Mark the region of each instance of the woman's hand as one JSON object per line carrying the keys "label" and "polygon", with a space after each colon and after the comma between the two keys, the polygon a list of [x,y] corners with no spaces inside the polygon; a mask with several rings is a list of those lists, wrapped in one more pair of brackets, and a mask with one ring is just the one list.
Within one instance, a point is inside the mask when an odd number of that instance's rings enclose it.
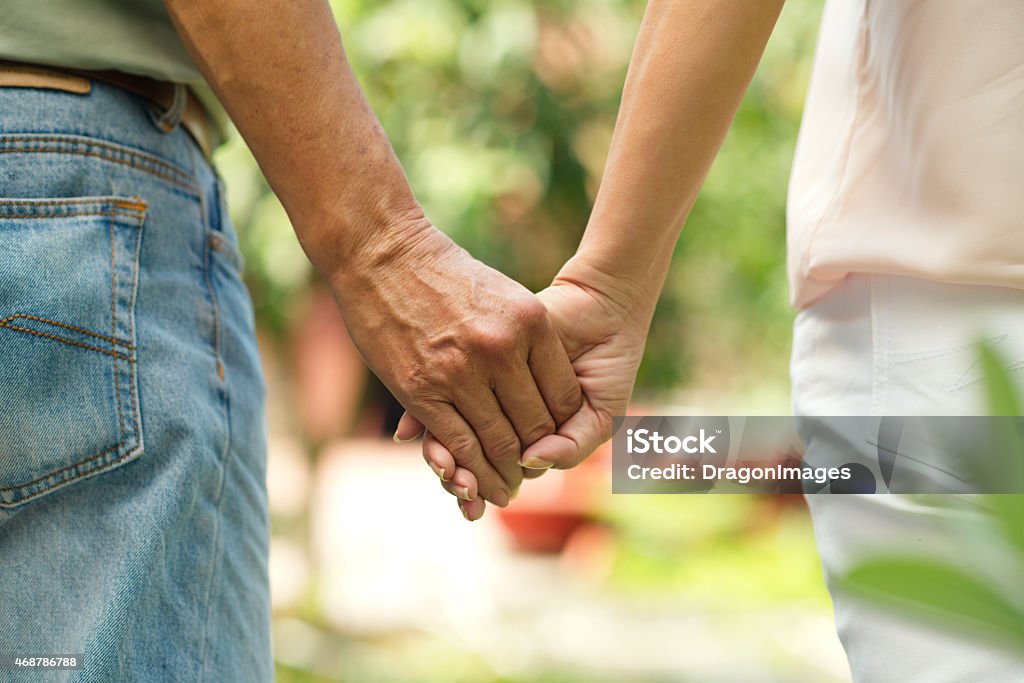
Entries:
{"label": "woman's hand", "polygon": [[[645,344],[650,316],[646,306],[631,306],[626,303],[631,298],[619,287],[592,286],[569,274],[572,270],[568,265],[549,287],[538,294],[568,354],[584,395],[583,407],[557,428],[556,434],[542,438],[525,450],[520,461],[529,477],[550,468],[565,469],[578,464],[612,436],[612,421],[614,416],[625,414]],[[485,504],[476,494],[476,481],[471,472],[459,467],[441,441],[427,432],[423,445],[424,458],[441,478],[443,487],[458,498],[461,510],[467,519],[474,520],[482,516]],[[417,427],[407,415],[402,419],[407,433],[418,433]],[[590,282],[599,282],[598,278],[588,273]]]}

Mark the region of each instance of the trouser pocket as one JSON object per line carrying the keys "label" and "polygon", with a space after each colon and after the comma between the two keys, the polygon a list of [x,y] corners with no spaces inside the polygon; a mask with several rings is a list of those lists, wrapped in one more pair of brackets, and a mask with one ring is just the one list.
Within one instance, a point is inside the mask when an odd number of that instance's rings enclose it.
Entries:
{"label": "trouser pocket", "polygon": [[134,315],[139,249],[147,206],[138,198],[90,197],[67,199],[0,199],[0,507],[13,507],[84,478],[118,467],[138,457],[143,451],[142,425],[137,387],[137,356]]}

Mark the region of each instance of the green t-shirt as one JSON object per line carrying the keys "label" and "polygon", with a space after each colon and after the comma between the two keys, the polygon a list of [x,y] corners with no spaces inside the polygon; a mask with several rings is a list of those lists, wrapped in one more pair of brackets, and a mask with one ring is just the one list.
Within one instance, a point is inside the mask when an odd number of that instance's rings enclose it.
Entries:
{"label": "green t-shirt", "polygon": [[204,103],[223,133],[227,125],[227,118],[177,34],[162,0],[3,0],[0,10],[0,59],[90,70],[115,70],[190,85]]}

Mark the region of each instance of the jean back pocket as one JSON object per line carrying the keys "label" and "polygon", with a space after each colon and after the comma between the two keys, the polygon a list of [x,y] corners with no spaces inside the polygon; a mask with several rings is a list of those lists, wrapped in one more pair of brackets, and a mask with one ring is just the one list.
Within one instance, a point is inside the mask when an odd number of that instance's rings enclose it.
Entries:
{"label": "jean back pocket", "polygon": [[0,507],[14,507],[70,483],[125,464],[142,454],[143,444],[137,385],[137,353],[134,315],[140,243],[147,205],[139,198],[91,197],[75,199],[0,199]]}

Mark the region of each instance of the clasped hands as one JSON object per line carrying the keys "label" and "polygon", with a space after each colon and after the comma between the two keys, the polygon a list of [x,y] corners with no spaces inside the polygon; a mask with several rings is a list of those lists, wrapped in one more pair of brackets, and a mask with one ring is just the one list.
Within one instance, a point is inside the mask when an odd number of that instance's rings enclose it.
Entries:
{"label": "clasped hands", "polygon": [[612,416],[624,414],[643,350],[647,322],[634,316],[637,306],[613,278],[587,266],[578,256],[570,260],[548,288],[535,295],[519,284],[476,260],[430,225],[413,232],[400,249],[382,250],[368,261],[372,267],[349,267],[331,283],[351,336],[367,362],[407,410],[395,434],[396,440],[410,440],[423,433],[423,455],[449,493],[457,497],[464,517],[473,521],[482,515],[487,501],[504,508],[514,497],[523,479],[541,475],[548,468],[570,468],[583,460],[612,435]]}

